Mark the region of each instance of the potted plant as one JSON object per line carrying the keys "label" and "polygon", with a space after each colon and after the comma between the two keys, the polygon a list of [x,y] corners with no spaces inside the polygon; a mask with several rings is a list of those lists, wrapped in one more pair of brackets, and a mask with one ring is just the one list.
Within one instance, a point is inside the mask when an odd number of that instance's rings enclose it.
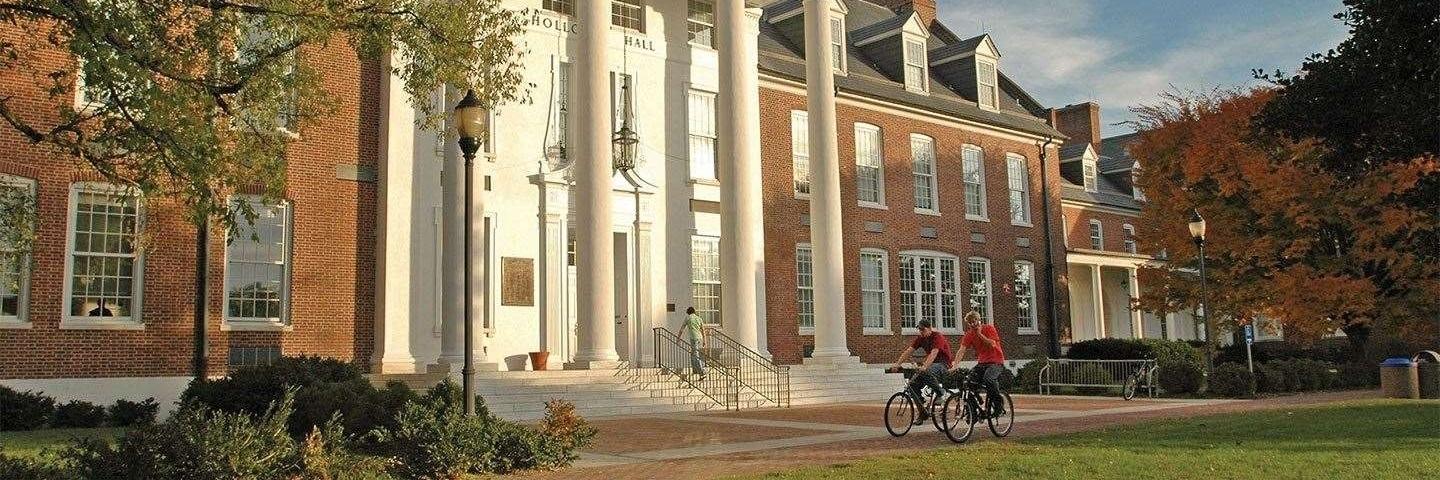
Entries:
{"label": "potted plant", "polygon": [[529,356],[531,361],[532,369],[536,371],[540,371],[547,370],[547,366],[549,351],[538,351],[536,352],[529,352]]}

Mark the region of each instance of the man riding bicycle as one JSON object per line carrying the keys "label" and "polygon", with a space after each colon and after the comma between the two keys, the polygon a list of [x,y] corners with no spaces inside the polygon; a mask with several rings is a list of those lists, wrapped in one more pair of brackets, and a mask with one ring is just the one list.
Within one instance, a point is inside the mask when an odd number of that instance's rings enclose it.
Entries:
{"label": "man riding bicycle", "polygon": [[971,372],[971,380],[980,383],[985,387],[988,399],[994,410],[993,415],[999,416],[1005,413],[998,380],[1004,369],[1005,356],[1000,343],[1000,336],[992,324],[982,324],[980,315],[974,311],[969,311],[964,318],[966,331],[960,343],[959,353],[953,357],[957,363],[952,369],[958,368],[958,361],[963,359],[967,348],[975,349],[977,356],[977,365]]}
{"label": "man riding bicycle", "polygon": [[919,388],[928,384],[937,395],[944,391],[940,379],[954,362],[950,344],[942,334],[934,329],[928,321],[922,320],[917,323],[919,334],[908,348],[902,352],[891,370],[898,371],[901,364],[917,349],[927,352],[923,361],[919,363],[916,375],[912,378],[907,390],[914,401],[919,414],[916,421],[922,422],[930,417]]}

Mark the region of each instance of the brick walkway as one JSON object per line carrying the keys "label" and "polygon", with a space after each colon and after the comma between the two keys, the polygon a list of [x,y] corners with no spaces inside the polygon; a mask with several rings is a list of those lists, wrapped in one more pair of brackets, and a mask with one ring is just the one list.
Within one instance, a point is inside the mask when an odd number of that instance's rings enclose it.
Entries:
{"label": "brick walkway", "polygon": [[[699,479],[742,474],[758,474],[806,465],[841,463],[871,456],[912,452],[918,449],[956,446],[929,425],[917,426],[901,439],[889,436],[882,424],[883,403],[877,402],[726,412],[711,412],[598,419],[593,422],[600,431],[594,445],[584,451],[576,466],[559,471],[527,473],[523,478],[546,479],[600,478],[613,479]],[[1211,400],[1138,400],[1127,402],[1112,398],[1016,396],[1016,425],[1010,439],[1102,428],[1154,419],[1173,418],[1377,397],[1379,392],[1335,392],[1245,401]],[[996,441],[982,424],[969,442]]]}

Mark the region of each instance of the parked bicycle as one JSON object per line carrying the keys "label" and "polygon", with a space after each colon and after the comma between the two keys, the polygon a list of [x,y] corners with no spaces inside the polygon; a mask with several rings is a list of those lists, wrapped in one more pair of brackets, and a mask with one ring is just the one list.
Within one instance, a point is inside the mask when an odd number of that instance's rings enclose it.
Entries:
{"label": "parked bicycle", "polygon": [[[948,394],[952,396],[953,392],[942,387],[941,391],[935,391],[934,387],[926,384],[921,384],[916,387],[920,393],[923,403],[917,406],[910,390],[912,382],[916,382],[917,368],[903,368],[899,370],[903,375],[906,381],[904,387],[890,397],[886,404],[885,411],[885,425],[889,433],[895,437],[901,437],[908,433],[912,427],[924,423],[919,417],[920,408],[924,408],[929,415],[931,422],[937,430],[943,431],[938,409]],[[894,373],[893,369],[886,372]]]}
{"label": "parked bicycle", "polygon": [[1154,363],[1148,359],[1129,374],[1125,383],[1122,389],[1122,395],[1125,401],[1132,400],[1138,390],[1143,388],[1148,390],[1149,393],[1153,398],[1156,386],[1154,383],[1154,373],[1158,367]]}
{"label": "parked bicycle", "polygon": [[1012,398],[1008,392],[1002,391],[1000,399],[1004,404],[1004,413],[1000,415],[993,415],[994,409],[992,399],[981,400],[985,395],[985,386],[967,375],[959,391],[950,395],[945,401],[940,412],[940,430],[954,443],[964,443],[972,436],[975,424],[983,421],[987,422],[990,430],[997,437],[1005,437],[1011,432],[1014,422],[1015,410]]}

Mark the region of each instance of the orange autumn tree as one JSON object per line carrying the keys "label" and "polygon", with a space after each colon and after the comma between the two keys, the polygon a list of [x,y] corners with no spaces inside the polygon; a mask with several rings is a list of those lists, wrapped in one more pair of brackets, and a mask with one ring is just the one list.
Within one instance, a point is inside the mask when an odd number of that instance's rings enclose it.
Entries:
{"label": "orange autumn tree", "polygon": [[1219,333],[1262,316],[1279,321],[1289,339],[1312,340],[1341,328],[1361,348],[1370,330],[1377,327],[1414,339],[1436,339],[1436,316],[1440,309],[1440,265],[1422,255],[1423,243],[1440,225],[1435,212],[1417,209],[1398,201],[1427,176],[1438,172],[1436,158],[1425,157],[1378,168],[1362,176],[1342,179],[1322,168],[1318,160],[1325,152],[1320,145],[1256,132],[1251,121],[1275,95],[1270,88],[1192,94],[1167,93],[1160,104],[1135,108],[1140,139],[1129,150],[1140,166],[1137,184],[1150,200],[1142,210],[1136,232],[1152,251],[1166,251],[1169,260],[1140,269],[1141,284],[1149,286],[1137,301],[1141,309],[1160,312],[1191,310],[1200,303],[1197,250],[1186,227],[1192,209],[1198,209],[1207,221],[1206,263],[1209,288],[1208,309]]}

